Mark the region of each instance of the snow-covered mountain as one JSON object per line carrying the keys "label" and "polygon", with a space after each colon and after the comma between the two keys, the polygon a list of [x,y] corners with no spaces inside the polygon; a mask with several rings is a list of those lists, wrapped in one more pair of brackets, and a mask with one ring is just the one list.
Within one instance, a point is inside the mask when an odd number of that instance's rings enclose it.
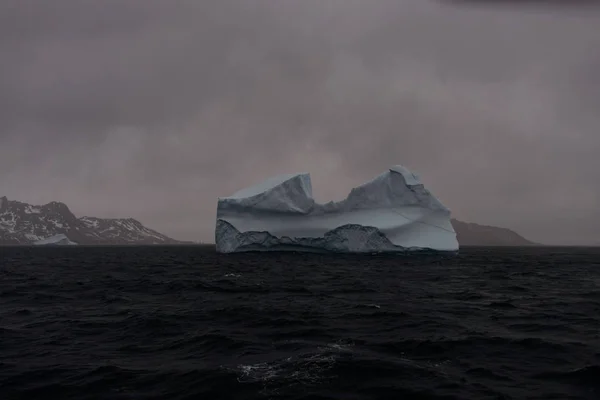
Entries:
{"label": "snow-covered mountain", "polygon": [[17,201],[9,200],[5,197],[0,197],[0,245],[27,245],[50,238],[56,235],[63,234],[71,241],[81,245],[127,245],[172,244],[185,243],[173,239],[146,227],[136,220],[131,218],[125,219],[107,219],[91,217],[85,217],[77,218],[64,203],[54,202],[39,206]]}

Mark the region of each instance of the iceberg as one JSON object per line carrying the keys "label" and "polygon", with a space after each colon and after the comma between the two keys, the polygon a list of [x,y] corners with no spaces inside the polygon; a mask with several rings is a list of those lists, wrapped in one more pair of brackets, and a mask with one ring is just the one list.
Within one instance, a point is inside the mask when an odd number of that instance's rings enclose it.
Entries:
{"label": "iceberg", "polygon": [[48,238],[34,242],[33,244],[36,245],[46,245],[44,246],[53,245],[77,245],[77,243],[73,242],[70,240],[68,238],[65,234],[58,234]]}
{"label": "iceberg", "polygon": [[373,179],[351,190],[347,198],[339,202],[317,203],[313,198],[310,174],[305,173],[274,176],[257,185],[243,189],[230,196],[218,198],[215,238],[217,253],[229,253],[252,251],[301,251],[347,253],[366,253],[431,251],[436,252],[458,252],[459,246],[451,220],[451,211],[425,188],[417,175],[404,166],[397,165]]}

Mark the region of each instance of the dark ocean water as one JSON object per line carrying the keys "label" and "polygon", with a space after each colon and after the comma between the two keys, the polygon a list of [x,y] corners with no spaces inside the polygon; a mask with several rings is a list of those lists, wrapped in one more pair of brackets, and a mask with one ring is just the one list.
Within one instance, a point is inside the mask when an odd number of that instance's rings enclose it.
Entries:
{"label": "dark ocean water", "polygon": [[0,400],[13,399],[349,399],[600,399],[600,249],[464,249],[457,258],[434,257],[348,256],[273,253],[269,254],[218,255],[211,249],[199,247],[128,247],[96,248],[74,247],[66,248],[0,248]]}

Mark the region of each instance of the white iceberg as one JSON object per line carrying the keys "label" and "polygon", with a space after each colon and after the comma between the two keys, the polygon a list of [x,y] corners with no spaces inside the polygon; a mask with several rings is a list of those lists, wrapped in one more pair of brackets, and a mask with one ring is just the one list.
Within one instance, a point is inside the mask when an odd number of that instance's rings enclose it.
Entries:
{"label": "white iceberg", "polygon": [[421,184],[419,177],[403,166],[397,165],[370,181],[352,190],[345,200],[320,204],[313,199],[310,174],[281,175],[268,179],[262,183],[239,191],[231,196],[218,199],[215,239],[217,252],[223,253],[282,250],[353,253],[396,252],[423,251],[456,252],[460,248],[450,218],[451,212]]}
{"label": "white iceberg", "polygon": [[36,245],[76,245],[78,244],[72,241],[64,234],[58,234],[48,238],[34,242],[33,244]]}

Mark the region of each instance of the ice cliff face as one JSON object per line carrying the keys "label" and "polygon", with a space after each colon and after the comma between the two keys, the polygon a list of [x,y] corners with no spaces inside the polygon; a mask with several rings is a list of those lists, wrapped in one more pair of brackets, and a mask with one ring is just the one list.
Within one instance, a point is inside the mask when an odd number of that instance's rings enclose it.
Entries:
{"label": "ice cliff face", "polygon": [[262,183],[242,190],[229,197],[218,199],[215,238],[217,251],[224,253],[247,251],[285,250],[337,252],[347,253],[400,252],[426,250],[455,252],[459,249],[456,234],[450,221],[450,211],[424,187],[418,176],[402,166],[397,165],[370,181],[352,190],[344,201],[321,204],[313,200],[311,182],[309,174],[283,175],[268,179]]}

